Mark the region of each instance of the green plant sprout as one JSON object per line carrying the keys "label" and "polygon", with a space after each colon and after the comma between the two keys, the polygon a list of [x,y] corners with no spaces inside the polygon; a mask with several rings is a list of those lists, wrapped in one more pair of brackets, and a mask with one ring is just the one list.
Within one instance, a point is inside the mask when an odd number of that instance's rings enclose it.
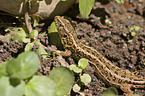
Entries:
{"label": "green plant sprout", "polygon": [[75,92],[79,92],[81,88],[78,84],[75,84],[73,87],[73,91]]}
{"label": "green plant sprout", "polygon": [[[88,60],[84,58],[81,58],[78,62],[78,68],[77,66],[73,64],[69,66],[70,70],[72,70],[76,73],[79,74],[81,82],[86,85],[89,85],[87,84],[91,82],[91,76],[88,74],[82,74],[82,70],[88,66]],[[73,87],[73,91],[78,93],[81,94],[83,94],[80,92],[80,88],[82,88],[77,84],[75,84]]]}
{"label": "green plant sprout", "polygon": [[134,26],[130,27],[131,32],[131,36],[134,36],[132,37],[136,36],[136,32],[140,30],[140,27],[136,25],[132,25]]}
{"label": "green plant sprout", "polygon": [[[2,38],[4,40],[2,41],[10,42],[10,38],[12,38],[13,36],[14,40],[17,40],[21,43],[26,43],[25,49],[24,47],[25,53],[27,51],[31,51],[33,47],[33,46],[38,45],[39,46],[37,52],[39,55],[42,55],[42,57],[46,58],[48,54],[45,50],[45,49],[44,45],[39,42],[41,40],[37,39],[40,34],[39,34],[37,30],[35,30],[35,29],[30,32],[30,33],[27,31],[25,25],[24,27],[20,27],[15,29],[12,29],[9,27],[5,30],[10,33]],[[34,24],[35,26],[38,24]]]}
{"label": "green plant sprout", "polygon": [[63,96],[68,94],[74,82],[74,76],[72,72],[68,68],[64,67],[56,67],[53,69],[51,71],[48,77],[44,76],[36,75],[34,75],[37,71],[39,68],[40,63],[38,55],[37,56],[34,52],[28,51],[20,54],[19,54],[17,58],[14,58],[8,61],[4,62],[0,64],[0,88],[1,92],[0,96],[49,96]]}
{"label": "green plant sprout", "polygon": [[139,31],[140,29],[140,27],[136,25],[132,25],[134,26],[130,27],[130,30],[133,31]]}
{"label": "green plant sprout", "polygon": [[131,32],[131,36],[134,36],[132,37],[136,36],[136,32],[132,31],[134,32]]}
{"label": "green plant sprout", "polygon": [[110,25],[111,24],[113,23],[108,19],[107,20],[106,18],[105,23]]}

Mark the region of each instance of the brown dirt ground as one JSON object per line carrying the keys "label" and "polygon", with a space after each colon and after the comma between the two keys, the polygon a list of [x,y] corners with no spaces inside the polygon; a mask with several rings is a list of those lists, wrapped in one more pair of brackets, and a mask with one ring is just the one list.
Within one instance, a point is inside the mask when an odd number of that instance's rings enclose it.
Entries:
{"label": "brown dirt ground", "polygon": [[[74,24],[75,29],[77,33],[78,39],[85,39],[88,43],[88,45],[95,48],[107,58],[121,68],[130,70],[131,72],[135,71],[142,70],[139,74],[140,76],[144,76],[145,78],[145,73],[143,72],[145,67],[145,31],[144,33],[145,27],[145,1],[143,0],[126,0],[124,5],[115,3],[115,0],[96,0],[99,1],[95,3],[92,11],[90,15],[87,19],[83,19],[78,13],[78,4],[76,3],[63,15],[65,15],[70,18],[71,18]],[[71,57],[67,58],[66,58],[53,54],[47,59],[43,59],[40,55],[41,63],[40,70],[36,73],[39,74],[44,75],[48,75],[51,69],[55,66],[60,66],[61,62],[63,62],[67,64],[71,64],[76,63],[78,62]],[[24,51],[24,48],[25,44],[21,43],[12,40],[10,43],[5,43],[7,42],[0,41],[0,62],[6,61],[7,60],[13,57],[15,57],[20,53]],[[102,94],[103,90],[104,90],[110,86],[105,85],[100,79],[95,76],[94,72],[94,68],[90,66],[89,66],[83,71],[92,75],[92,81],[86,88],[85,86],[81,89],[87,94],[85,95],[92,94],[92,96],[96,96]],[[50,38],[47,34],[43,37],[40,33],[39,38],[40,40],[45,46],[50,47],[51,45]],[[140,27],[140,31],[136,31],[136,35],[131,37],[131,33],[130,28],[134,25],[136,25]],[[139,94],[142,96],[145,95],[145,93],[144,89],[133,89],[134,93]],[[40,28],[38,28],[43,34],[43,32],[47,33],[47,27],[42,24]],[[105,19],[109,19],[112,23],[113,24],[107,24],[105,23]],[[1,28],[0,31],[1,35],[5,35],[4,28]],[[122,91],[118,89],[120,95],[124,94],[123,93]],[[34,51],[38,49],[36,45],[33,49]],[[61,49],[61,47],[59,46],[55,46],[59,49]],[[7,18],[5,16],[1,16],[3,18]],[[79,95],[77,94],[71,93],[74,95]],[[102,19],[98,19],[99,16]],[[4,19],[6,23],[8,21]]]}

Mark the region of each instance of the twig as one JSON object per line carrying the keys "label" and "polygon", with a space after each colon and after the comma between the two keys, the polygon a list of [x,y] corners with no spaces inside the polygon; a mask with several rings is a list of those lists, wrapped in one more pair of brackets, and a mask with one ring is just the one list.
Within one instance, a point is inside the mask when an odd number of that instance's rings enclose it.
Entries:
{"label": "twig", "polygon": [[28,32],[31,33],[32,31],[32,27],[30,22],[29,21],[29,17],[30,19],[28,12],[28,10],[25,14],[25,21]]}

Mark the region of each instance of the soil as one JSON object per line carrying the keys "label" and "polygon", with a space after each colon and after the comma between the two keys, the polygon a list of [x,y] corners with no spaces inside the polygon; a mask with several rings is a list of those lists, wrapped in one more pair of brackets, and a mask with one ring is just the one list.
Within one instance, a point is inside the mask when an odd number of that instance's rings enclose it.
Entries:
{"label": "soil", "polygon": [[[119,4],[114,1],[116,0],[98,0],[95,3],[92,11],[88,18],[84,19],[80,16],[78,9],[78,3],[76,2],[67,12],[63,14],[71,19],[75,28],[78,38],[79,39],[85,39],[88,45],[95,48],[96,49],[105,56],[105,57],[118,66],[123,69],[127,69],[132,72],[137,71],[135,72],[139,71],[139,75],[145,77],[145,31],[144,33],[145,27],[145,1],[143,0],[125,0],[125,4]],[[62,62],[68,65],[68,64],[72,64],[76,63],[77,65],[77,61],[71,57],[67,58],[59,56],[56,56],[55,53],[51,53],[50,57],[46,59],[45,59],[40,56],[41,63],[40,70],[36,73],[38,74],[47,76],[52,68],[56,66],[60,66]],[[24,51],[25,44],[23,43],[19,43],[18,41],[14,41],[12,37],[12,39],[10,43],[0,41],[0,62],[6,61],[10,59],[10,58],[14,58],[20,53]],[[85,95],[99,96],[97,95],[103,94],[101,93],[109,87],[109,86],[105,85],[100,79],[95,76],[94,71],[95,70],[92,66],[88,66],[84,71],[86,73],[90,74],[92,78],[92,82],[86,87],[84,86],[81,90],[87,94]],[[52,44],[50,38],[47,33],[47,29],[50,27],[46,27],[43,22],[37,29],[41,32],[39,36],[39,38],[42,44],[47,47],[51,47],[52,49]],[[141,96],[145,95],[145,90],[143,89],[133,89],[134,93],[136,94],[140,94]],[[135,25],[140,27],[139,31],[135,31],[136,35],[132,35],[132,30],[131,32],[130,28]],[[5,33],[5,28],[0,28],[0,35],[5,35],[9,33]],[[53,46],[53,48],[62,49],[62,47],[60,46]],[[120,96],[124,93],[119,89],[118,90]],[[111,24],[107,24],[106,19],[111,21]],[[37,46],[36,46],[32,49],[35,51],[37,50]],[[2,16],[0,17],[7,18],[7,16],[0,15]],[[71,94],[75,95],[79,95],[72,92]],[[6,23],[9,21],[5,19],[4,19]],[[44,36],[41,34],[43,33],[47,34]],[[14,18],[13,18],[11,22],[13,22]],[[49,50],[46,51],[50,52]]]}

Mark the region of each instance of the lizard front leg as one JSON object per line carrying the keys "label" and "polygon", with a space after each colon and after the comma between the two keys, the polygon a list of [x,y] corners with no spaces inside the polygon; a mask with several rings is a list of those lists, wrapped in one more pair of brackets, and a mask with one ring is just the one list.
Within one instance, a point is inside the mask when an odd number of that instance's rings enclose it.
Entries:
{"label": "lizard front leg", "polygon": [[49,49],[51,52],[55,52],[56,55],[61,55],[65,57],[68,57],[72,55],[72,52],[70,50],[66,49],[64,50],[66,51],[61,51],[53,48],[49,48]]}
{"label": "lizard front leg", "polygon": [[127,96],[131,96],[133,94],[133,90],[132,92],[131,87],[134,85],[132,84],[121,84],[120,88],[124,93],[125,91],[124,95]]}

